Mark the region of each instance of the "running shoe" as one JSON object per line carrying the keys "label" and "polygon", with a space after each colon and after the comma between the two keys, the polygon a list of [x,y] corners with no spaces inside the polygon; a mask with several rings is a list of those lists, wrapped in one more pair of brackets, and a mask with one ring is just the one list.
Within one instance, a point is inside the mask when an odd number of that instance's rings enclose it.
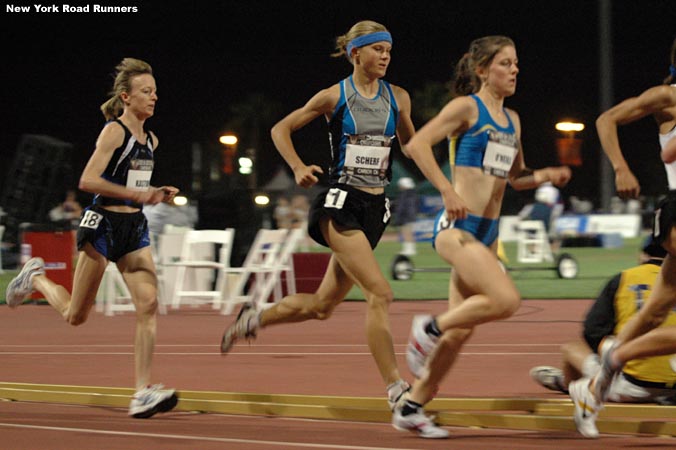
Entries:
{"label": "running shoe", "polygon": [[36,275],[45,275],[44,263],[43,259],[39,257],[34,257],[27,261],[17,276],[11,280],[6,289],[6,302],[10,308],[15,308],[22,304],[23,300],[34,291],[33,287],[32,278]]}
{"label": "running shoe", "polygon": [[178,397],[174,389],[164,389],[163,384],[154,384],[146,387],[135,393],[131,401],[129,411],[129,415],[135,418],[148,418],[158,413],[167,412],[173,409],[178,404]]}
{"label": "running shoe", "polygon": [[399,380],[387,386],[388,399],[388,403],[390,411],[394,411],[395,406],[406,397],[406,394],[410,391],[411,387],[410,384],[403,380]]}
{"label": "running shoe", "polygon": [[425,331],[426,325],[433,320],[433,316],[429,315],[418,315],[414,316],[407,346],[406,359],[410,370],[416,378],[422,378],[426,375],[428,370],[426,366],[430,354],[436,346],[438,339],[428,335]]}
{"label": "running shoe", "polygon": [[611,356],[616,347],[619,345],[614,336],[606,336],[599,345],[598,352],[600,356],[601,364],[601,369],[594,380],[595,390],[595,396],[602,401],[605,401],[613,379],[620,367],[614,367],[611,361]]}
{"label": "running shoe", "polygon": [[258,313],[253,303],[247,302],[242,306],[234,323],[224,332],[220,346],[221,353],[227,353],[238,339],[244,338],[250,340],[255,339],[258,326]]}
{"label": "running shoe", "polygon": [[431,418],[426,415],[421,407],[414,413],[406,415],[401,414],[403,405],[400,403],[395,407],[392,420],[392,424],[394,428],[400,431],[409,431],[417,433],[419,437],[430,439],[444,439],[449,437],[450,433],[434,423]]}
{"label": "running shoe", "polygon": [[582,378],[569,384],[569,393],[574,406],[574,419],[577,430],[584,436],[588,438],[598,438],[599,434],[596,424],[596,420],[599,412],[603,407],[601,403],[597,401],[589,387],[590,379],[586,378]]}
{"label": "running shoe", "polygon": [[562,369],[550,366],[535,366],[530,371],[530,375],[533,380],[547,389],[564,393],[569,393],[563,382],[564,377]]}

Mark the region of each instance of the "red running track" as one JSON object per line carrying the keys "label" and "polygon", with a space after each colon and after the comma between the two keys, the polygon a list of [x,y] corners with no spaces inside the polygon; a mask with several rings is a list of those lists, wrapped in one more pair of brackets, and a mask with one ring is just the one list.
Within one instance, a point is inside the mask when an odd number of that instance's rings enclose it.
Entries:
{"label": "red running track", "polygon": [[[544,432],[453,428],[451,441],[432,442],[397,432],[387,424],[346,422],[174,412],[143,421],[128,418],[122,409],[2,401],[0,405],[0,449],[174,449],[229,449],[316,448],[341,449],[466,448],[546,448],[555,440],[558,448],[674,448],[676,441],[666,438],[623,436],[606,436],[596,441],[585,440],[572,432]],[[329,321],[275,326],[261,331],[253,345],[240,344],[227,356],[220,355],[218,345],[223,329],[234,317],[221,315],[209,309],[184,307],[159,318],[159,330],[154,365],[154,381],[185,390],[384,397],[384,388],[366,345],[364,329],[364,302],[344,302]],[[108,318],[95,312],[81,328],[68,327],[49,306],[26,305],[16,310],[0,308],[0,381],[9,382],[124,387],[133,387],[133,345],[134,318],[131,313]],[[559,345],[580,334],[580,322],[591,301],[585,300],[525,300],[517,314],[508,320],[480,326],[463,351],[455,367],[441,387],[439,397],[561,397],[535,384],[527,375],[531,366],[559,364]],[[391,324],[402,375],[410,379],[404,360],[405,344],[413,314],[443,312],[446,304],[442,301],[401,301],[391,305]]]}

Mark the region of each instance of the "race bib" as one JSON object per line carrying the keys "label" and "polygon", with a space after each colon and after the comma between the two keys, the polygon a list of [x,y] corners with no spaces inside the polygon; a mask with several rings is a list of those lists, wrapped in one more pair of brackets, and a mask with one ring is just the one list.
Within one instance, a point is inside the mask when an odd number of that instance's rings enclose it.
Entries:
{"label": "race bib", "polygon": [[342,209],[344,205],[348,192],[337,188],[331,188],[327,193],[325,199],[324,207],[329,208]]}
{"label": "race bib", "polygon": [[503,178],[507,177],[514,161],[517,152],[516,148],[489,140],[486,147],[483,160],[483,165],[484,173],[498,177]]}
{"label": "race bib", "polygon": [[435,225],[435,232],[439,232],[453,227],[455,220],[449,220],[447,213],[444,209],[440,213]]}
{"label": "race bib", "polygon": [[79,226],[84,228],[97,229],[99,225],[103,218],[101,214],[91,210],[86,210],[80,222]]}
{"label": "race bib", "polygon": [[130,166],[127,175],[127,181],[126,188],[137,191],[146,191],[149,189],[154,163],[152,159],[135,158],[130,161]]}
{"label": "race bib", "polygon": [[391,147],[387,146],[381,147],[353,144],[346,144],[345,166],[345,170],[354,175],[384,177],[389,164],[389,157]]}
{"label": "race bib", "polygon": [[144,170],[132,170],[130,169],[127,174],[127,181],[126,188],[137,191],[147,191],[150,186],[150,182],[152,174],[152,171]]}

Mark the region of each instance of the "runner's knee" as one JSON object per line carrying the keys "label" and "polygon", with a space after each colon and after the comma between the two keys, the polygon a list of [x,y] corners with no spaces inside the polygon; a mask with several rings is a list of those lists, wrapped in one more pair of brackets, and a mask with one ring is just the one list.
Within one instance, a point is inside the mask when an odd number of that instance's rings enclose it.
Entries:
{"label": "runner's knee", "polygon": [[496,304],[496,319],[504,319],[512,316],[519,309],[521,301],[521,297],[517,291],[502,293],[498,298]]}
{"label": "runner's knee", "polygon": [[389,309],[389,304],[393,301],[394,297],[393,292],[388,283],[385,282],[381,285],[377,287],[366,295],[369,307],[382,308]]}
{"label": "runner's knee", "polygon": [[158,301],[156,296],[146,298],[137,300],[136,303],[136,312],[137,316],[153,316],[156,314],[158,307]]}

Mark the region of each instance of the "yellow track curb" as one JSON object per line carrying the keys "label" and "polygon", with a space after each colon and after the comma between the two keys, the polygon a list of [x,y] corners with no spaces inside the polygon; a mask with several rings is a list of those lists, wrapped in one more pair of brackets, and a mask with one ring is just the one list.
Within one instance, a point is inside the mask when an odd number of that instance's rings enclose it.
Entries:
{"label": "yellow track curb", "polygon": [[[391,415],[383,398],[241,393],[198,391],[179,391],[179,402],[175,410],[213,413],[255,415],[390,423]],[[573,406],[568,399],[508,398],[439,398],[431,402],[426,409],[431,413],[436,413],[438,424],[449,426],[516,429],[523,430],[554,430],[575,431],[572,419]],[[0,398],[7,400],[117,407],[126,408],[134,389],[105,387],[6,383],[0,382]],[[601,413],[597,424],[601,433],[624,434],[647,434],[663,436],[676,436],[676,407],[649,405],[609,404]]]}

